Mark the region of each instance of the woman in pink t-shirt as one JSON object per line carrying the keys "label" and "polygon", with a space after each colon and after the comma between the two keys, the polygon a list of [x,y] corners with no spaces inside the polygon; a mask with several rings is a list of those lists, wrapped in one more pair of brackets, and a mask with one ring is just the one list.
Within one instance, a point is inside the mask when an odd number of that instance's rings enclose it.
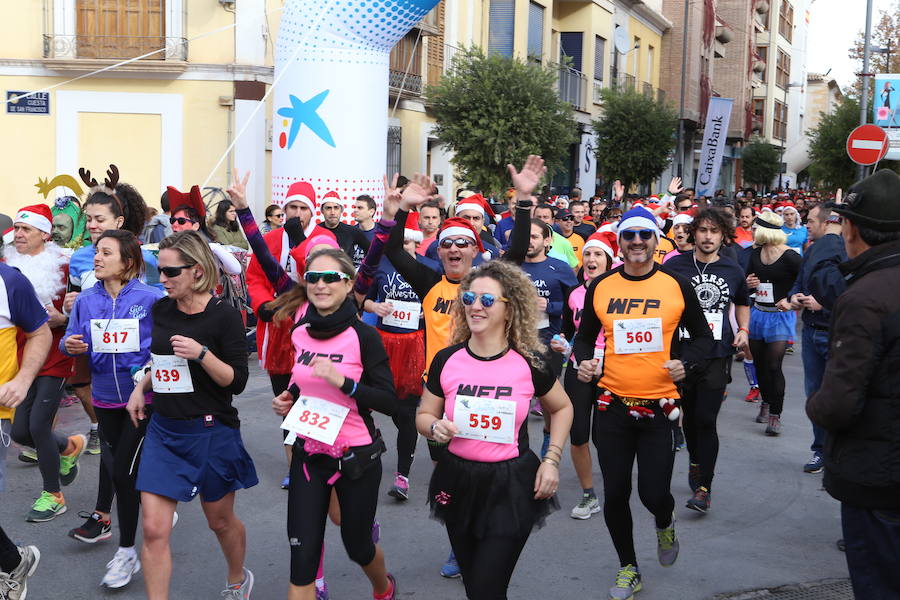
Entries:
{"label": "woman in pink t-shirt", "polygon": [[[559,505],[554,497],[559,479],[558,467],[565,439],[572,424],[572,407],[559,382],[554,378],[542,357],[546,351],[537,338],[537,297],[530,280],[518,267],[499,261],[489,261],[471,272],[459,285],[459,300],[454,304],[453,342],[437,354],[432,362],[416,421],[419,433],[447,446],[447,453],[437,464],[429,487],[429,502],[433,516],[444,523],[459,565],[468,598],[506,598],[506,590],[520,554],[534,526]],[[545,411],[552,415],[549,450],[542,461],[529,449],[526,420],[533,396],[540,398]]]}

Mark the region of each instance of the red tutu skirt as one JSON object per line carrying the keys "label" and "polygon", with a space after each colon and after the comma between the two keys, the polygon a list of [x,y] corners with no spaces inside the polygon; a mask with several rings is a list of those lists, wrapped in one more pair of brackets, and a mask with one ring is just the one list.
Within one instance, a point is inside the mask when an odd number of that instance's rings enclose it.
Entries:
{"label": "red tutu skirt", "polygon": [[419,330],[414,332],[399,334],[378,330],[380,334],[389,359],[390,368],[393,376],[397,397],[402,400],[410,396],[421,396],[423,385],[423,374],[425,369],[424,342],[424,330]]}

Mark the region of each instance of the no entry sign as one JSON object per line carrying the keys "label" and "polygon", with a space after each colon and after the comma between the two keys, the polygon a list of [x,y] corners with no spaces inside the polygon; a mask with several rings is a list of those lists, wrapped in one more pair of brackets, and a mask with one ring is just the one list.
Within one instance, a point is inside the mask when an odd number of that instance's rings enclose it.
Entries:
{"label": "no entry sign", "polygon": [[882,128],[875,125],[867,124],[855,128],[847,138],[846,149],[849,156],[855,163],[863,165],[872,165],[880,161],[886,155],[889,145],[887,134]]}

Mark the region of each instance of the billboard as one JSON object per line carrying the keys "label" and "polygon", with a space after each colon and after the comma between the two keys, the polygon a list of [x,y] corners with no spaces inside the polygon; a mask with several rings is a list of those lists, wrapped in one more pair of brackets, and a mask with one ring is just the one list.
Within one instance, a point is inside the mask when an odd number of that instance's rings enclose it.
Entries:
{"label": "billboard", "polygon": [[887,132],[890,146],[885,158],[889,160],[900,160],[900,74],[876,74],[874,82],[874,89],[872,101],[873,107],[873,123],[881,127]]}

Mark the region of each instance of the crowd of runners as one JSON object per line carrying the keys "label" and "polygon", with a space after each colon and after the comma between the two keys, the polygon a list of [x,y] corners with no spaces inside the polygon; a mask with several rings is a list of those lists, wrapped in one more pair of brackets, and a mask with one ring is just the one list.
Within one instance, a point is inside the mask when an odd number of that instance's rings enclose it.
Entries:
{"label": "crowd of runners", "polygon": [[[872,323],[892,310],[865,302],[873,347],[868,367],[885,370],[884,407],[871,409],[859,396],[856,413],[838,406],[855,393],[838,373],[866,370],[843,351],[833,371],[828,361],[833,322],[856,278],[894,263],[894,253],[859,263],[866,250],[895,246],[900,216],[873,218],[871,205],[882,193],[900,204],[900,179],[876,173],[843,198],[796,190],[761,196],[750,191],[699,199],[676,178],[661,195],[633,195],[615,181],[610,198],[550,194],[542,158],[531,155],[521,167],[507,167],[512,186],[499,201],[465,189],[446,202],[426,176],[386,179],[381,210],[371,197],[343,198],[298,181],[262,215],[252,215],[246,193],[249,173],[239,176],[221,197],[168,189],[156,216],[112,164],[102,184],[82,169],[87,195],[22,207],[9,221],[0,271],[0,485],[13,441],[20,461],[34,464],[35,503],[21,517],[40,524],[78,507],[83,523],[68,533],[77,542],[91,544],[119,536],[101,586],[122,589],[141,571],[148,599],[167,599],[173,570],[170,540],[178,503],[198,498],[228,566],[223,598],[250,599],[255,579],[248,567],[245,527],[234,509],[236,491],[258,485],[253,459],[244,448],[235,398],[249,381],[247,330],[255,332],[257,358],[271,380],[272,440],[286,451],[288,599],[327,600],[324,533],[329,520],[338,526],[347,553],[369,579],[374,599],[399,598],[391,565],[403,559],[382,551],[377,513],[387,446],[396,447],[398,463],[388,468],[390,502],[423,499],[446,529],[447,560],[434,572],[461,579],[469,600],[504,599],[528,535],[558,508],[559,464],[572,460],[582,497],[567,513],[578,520],[601,512],[620,563],[606,575],[611,600],[629,600],[642,588],[630,502],[635,459],[639,500],[654,519],[659,563],[671,567],[679,556],[675,506],[709,513],[719,446],[716,422],[736,362],[743,362],[748,402],[759,403],[760,435],[779,436],[785,401],[784,356],[800,345],[811,424],[811,454],[799,470],[826,474],[826,488],[842,502],[848,563],[859,598],[900,598],[896,571],[900,465],[895,370],[877,361],[892,355],[887,332],[877,338]],[[16,511],[5,500],[0,535],[0,600],[23,600],[41,557],[38,547],[11,541],[28,535],[14,524]],[[95,506],[70,507],[63,492],[86,466],[83,453],[101,454]],[[92,425],[88,433],[65,436],[54,430],[60,402],[80,402]],[[684,448],[689,456],[690,497],[675,499],[670,490],[675,454]],[[433,470],[429,483],[409,481],[419,435],[425,437]],[[544,421],[541,440],[528,440],[529,414]],[[376,428],[373,412],[390,416],[396,431]],[[839,420],[863,414],[874,419],[867,427]],[[341,221],[345,205],[353,202],[353,225]],[[593,481],[592,442],[603,481]],[[894,539],[872,550],[871,539]]]}

